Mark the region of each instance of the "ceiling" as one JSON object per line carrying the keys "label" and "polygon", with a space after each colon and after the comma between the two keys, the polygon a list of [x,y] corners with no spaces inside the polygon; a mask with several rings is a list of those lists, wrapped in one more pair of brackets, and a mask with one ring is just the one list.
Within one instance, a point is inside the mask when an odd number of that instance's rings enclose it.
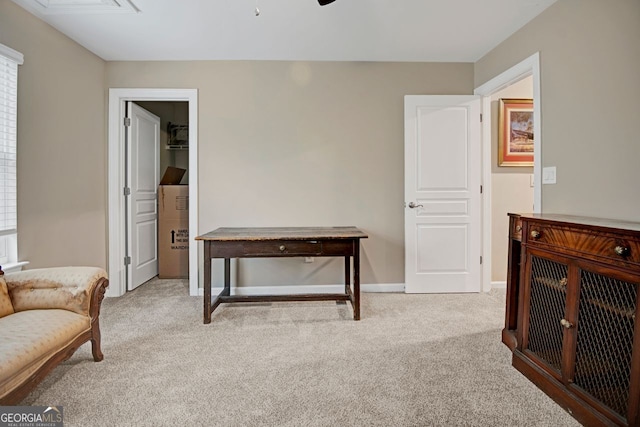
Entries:
{"label": "ceiling", "polygon": [[322,7],[315,0],[12,0],[105,60],[273,60],[475,62],[557,0],[339,0]]}

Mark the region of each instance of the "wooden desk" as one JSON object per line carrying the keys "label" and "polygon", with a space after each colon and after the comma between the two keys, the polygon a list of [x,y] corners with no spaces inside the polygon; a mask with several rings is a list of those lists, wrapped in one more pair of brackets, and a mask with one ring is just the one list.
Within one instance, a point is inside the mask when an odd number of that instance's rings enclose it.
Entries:
{"label": "wooden desk", "polygon": [[[342,301],[351,300],[355,320],[360,320],[360,280],[359,273],[360,251],[360,239],[369,237],[356,227],[288,227],[286,228],[220,228],[195,238],[204,242],[204,324],[211,323],[211,313],[222,303],[290,301],[324,301],[329,300]],[[230,258],[291,257],[331,257],[334,256],[345,257],[345,292],[334,294],[299,294],[277,295],[230,295]],[[211,258],[224,258],[224,288],[212,302]],[[353,291],[350,285],[350,260],[353,256]]]}

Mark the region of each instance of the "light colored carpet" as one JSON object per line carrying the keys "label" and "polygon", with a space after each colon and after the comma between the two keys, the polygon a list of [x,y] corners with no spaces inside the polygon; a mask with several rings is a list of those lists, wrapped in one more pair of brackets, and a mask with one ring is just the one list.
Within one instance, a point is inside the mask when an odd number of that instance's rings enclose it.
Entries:
{"label": "light colored carpet", "polygon": [[487,294],[449,295],[362,294],[362,321],[352,321],[350,304],[327,302],[222,305],[214,312],[212,324],[202,324],[202,298],[189,297],[187,281],[155,279],[123,297],[104,300],[101,318],[104,362],[92,362],[89,343],[80,348],[73,357],[54,370],[21,404],[28,405],[64,405],[65,426],[498,426],[571,426],[580,425],[511,366],[511,352],[499,341],[504,315],[504,291]]}

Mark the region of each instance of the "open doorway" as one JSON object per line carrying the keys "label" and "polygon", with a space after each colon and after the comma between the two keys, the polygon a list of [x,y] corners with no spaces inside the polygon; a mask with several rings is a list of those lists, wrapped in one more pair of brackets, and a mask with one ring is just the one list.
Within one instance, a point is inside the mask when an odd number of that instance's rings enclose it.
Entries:
{"label": "open doorway", "polygon": [[[497,164],[494,145],[496,129],[497,117],[491,113],[495,110],[495,100],[508,94],[514,95],[513,90],[527,91],[533,100],[534,142],[534,162],[532,178],[529,169],[519,176],[519,181],[524,181],[525,187],[528,179],[529,189],[526,193],[533,191],[533,205],[529,205],[528,196],[523,197],[522,208],[531,206],[526,211],[536,213],[541,212],[541,151],[540,76],[539,53],[535,53],[529,57],[477,88],[474,93],[483,97],[483,138],[483,183],[485,196],[483,206],[483,253],[489,255],[490,263],[483,268],[483,291],[489,291],[493,286],[500,287],[506,283],[506,255],[501,255],[502,245],[506,247],[508,239],[493,234],[493,194],[497,191],[502,191],[499,187],[494,189],[492,185],[494,181],[494,164]],[[504,270],[505,280],[494,280],[493,269],[499,275],[501,258],[505,265]],[[503,204],[502,209],[517,211],[521,206],[507,206]],[[505,224],[503,232],[508,232]],[[523,94],[518,98],[528,97]],[[498,265],[494,266],[494,258]],[[506,222],[506,212],[503,218]],[[496,228],[501,226],[497,223]]]}
{"label": "open doorway", "polygon": [[511,212],[520,213],[528,213],[534,211],[534,189],[533,166],[500,166],[498,159],[498,118],[501,99],[533,99],[533,77],[529,75],[492,94],[491,99],[492,134],[491,143],[492,158],[491,165],[491,234],[492,248],[490,262],[492,287],[506,287],[508,248],[508,226],[509,222],[507,214]]}
{"label": "open doorway", "polygon": [[[161,279],[188,279],[188,233],[189,135],[188,128],[189,118],[188,103],[184,101],[131,101],[128,110],[130,115],[138,109],[156,118],[158,126],[157,138],[153,143],[156,147],[144,149],[141,132],[128,132],[133,135],[128,139],[130,158],[127,162],[130,171],[129,224],[126,228],[130,237],[129,254],[132,273],[132,277],[126,277],[128,291],[157,276]],[[142,180],[148,174],[148,182],[155,181],[155,185],[145,190],[151,194],[145,198],[138,187],[130,185]],[[141,224],[150,224],[149,217],[155,217],[153,230],[138,226],[138,218],[145,220]],[[151,250],[147,250],[146,246],[150,246],[156,256],[155,270],[152,261]],[[147,199],[153,195],[153,206],[148,206]],[[134,160],[142,155],[148,158]],[[143,199],[143,204],[133,202]],[[135,125],[132,120],[130,130]],[[152,159],[157,161],[152,167]]]}
{"label": "open doorway", "polygon": [[160,169],[161,175],[166,171],[169,166],[183,169],[187,171],[180,182],[185,184],[189,182],[189,133],[188,129],[189,117],[189,107],[188,102],[182,101],[135,101],[135,104],[154,114],[160,118]]}
{"label": "open doorway", "polygon": [[[164,114],[161,109],[173,108],[180,103],[181,108],[186,107],[186,119],[184,111],[173,116],[173,124],[181,113],[179,120],[189,129],[189,150],[171,148],[168,153],[163,153],[161,164],[168,165],[172,162],[177,165],[188,165],[188,175],[197,178],[197,89],[109,89],[109,116],[108,159],[109,229],[108,233],[110,286],[106,296],[121,296],[127,291],[127,277],[131,277],[131,264],[127,262],[128,239],[126,195],[127,191],[126,162],[126,133],[124,124],[127,110],[127,102],[134,101],[138,104]],[[197,234],[197,179],[189,180],[188,195],[188,255],[189,289],[190,295],[198,295],[198,247],[194,239]],[[168,144],[169,136],[165,135]]]}

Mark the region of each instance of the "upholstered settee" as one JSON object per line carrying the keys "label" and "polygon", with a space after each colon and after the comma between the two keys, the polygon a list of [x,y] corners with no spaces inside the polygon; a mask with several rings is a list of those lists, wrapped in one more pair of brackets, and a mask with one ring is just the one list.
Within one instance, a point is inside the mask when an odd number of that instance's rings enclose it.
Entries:
{"label": "upholstered settee", "polygon": [[100,346],[99,311],[108,284],[107,275],[103,269],[91,267],[64,267],[28,270],[4,275],[0,268],[0,405],[13,405],[18,403],[52,370],[61,362],[67,359],[85,342],[91,341],[94,361],[101,361],[103,356]]}

